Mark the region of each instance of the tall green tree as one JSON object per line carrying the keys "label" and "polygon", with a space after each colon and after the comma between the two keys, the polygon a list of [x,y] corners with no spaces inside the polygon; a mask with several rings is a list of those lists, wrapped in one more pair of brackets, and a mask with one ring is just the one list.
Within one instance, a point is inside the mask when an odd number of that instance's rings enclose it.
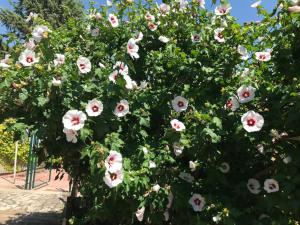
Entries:
{"label": "tall green tree", "polygon": [[38,14],[38,16],[49,22],[55,28],[66,22],[70,17],[81,17],[83,14],[83,6],[80,0],[45,0],[41,1],[37,0],[17,0],[12,2],[11,0],[12,10],[6,9],[0,9],[0,22],[10,31],[15,33],[21,37],[27,34],[29,30],[30,23],[26,22],[27,17],[31,12]]}

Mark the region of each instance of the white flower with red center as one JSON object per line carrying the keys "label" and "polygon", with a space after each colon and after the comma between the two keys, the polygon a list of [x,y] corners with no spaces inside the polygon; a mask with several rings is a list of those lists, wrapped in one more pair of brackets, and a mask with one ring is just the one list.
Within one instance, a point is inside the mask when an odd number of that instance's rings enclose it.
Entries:
{"label": "white flower with red center", "polygon": [[251,110],[244,114],[243,115],[241,118],[241,121],[243,125],[243,128],[248,132],[256,132],[261,130],[264,124],[264,119],[260,114],[255,112]]}
{"label": "white flower with red center", "polygon": [[223,164],[222,162],[219,168],[219,170],[223,173],[228,173],[230,170],[230,166],[227,162],[223,162]]}
{"label": "white flower with red center", "polygon": [[254,99],[255,95],[255,93],[256,89],[254,87],[250,86],[248,86],[242,85],[237,91],[237,93],[239,100],[240,103],[246,103]]}
{"label": "white flower with red center", "polygon": [[119,74],[117,70],[113,71],[109,76],[109,79],[111,82],[116,83],[118,77],[118,73]]}
{"label": "white flower with red center", "polygon": [[109,188],[113,188],[117,186],[123,182],[124,175],[123,174],[122,170],[118,170],[118,171],[112,173],[107,170],[105,173],[105,175],[103,179],[105,183]]}
{"label": "white flower with red center", "polygon": [[55,57],[56,55],[56,59],[54,59],[54,65],[56,66],[60,66],[64,64],[65,62],[65,55],[61,54],[56,54]]}
{"label": "white flower with red center", "polygon": [[279,185],[277,181],[273,179],[266,179],[264,183],[264,190],[268,193],[278,192],[279,190]]}
{"label": "white flower with red center", "polygon": [[77,143],[77,135],[78,135],[77,131],[70,129],[64,128],[63,131],[66,135],[66,138],[68,142]]}
{"label": "white flower with red center", "polygon": [[121,100],[117,105],[114,111],[114,114],[118,117],[122,117],[129,113],[129,104],[127,100]]}
{"label": "white flower with red center", "polygon": [[81,73],[85,74],[90,72],[91,70],[91,66],[92,68],[90,60],[88,58],[81,56],[80,55],[77,61],[77,65]]}
{"label": "white flower with red center", "polygon": [[252,8],[257,8],[260,4],[261,6],[262,1],[260,0],[258,1],[257,1],[252,4],[251,5]]}
{"label": "white flower with red center", "polygon": [[130,55],[132,59],[135,59],[139,58],[139,53],[138,55],[139,47],[140,46],[138,46],[133,38],[132,38],[128,41],[127,46],[127,53]]}
{"label": "white flower with red center", "polygon": [[205,9],[205,3],[206,5],[205,0],[198,0],[199,2],[200,7],[204,9]]}
{"label": "white flower with red center", "polygon": [[262,191],[260,189],[261,187],[259,181],[253,178],[250,178],[247,183],[247,187],[249,191],[253,194],[258,194]]}
{"label": "white flower with red center", "polygon": [[165,36],[159,36],[159,38],[158,38],[161,42],[165,43],[169,42],[170,39]]}
{"label": "white flower with red center", "polygon": [[185,130],[185,125],[180,121],[176,119],[172,119],[174,120],[170,120],[172,121],[170,122],[173,129],[175,129],[177,131],[181,131]]}
{"label": "white flower with red center", "polygon": [[169,13],[170,9],[170,6],[168,4],[162,3],[162,5],[161,3],[159,7],[158,7],[161,14],[164,16]]}
{"label": "white flower with red center", "polygon": [[151,14],[148,12],[145,14],[145,19],[148,21],[154,21],[155,19],[155,17]]}
{"label": "white flower with red center", "polygon": [[180,172],[179,177],[189,183],[193,183],[194,179],[194,178],[191,174],[184,172]]}
{"label": "white flower with red center", "polygon": [[173,145],[174,154],[177,156],[181,155],[184,149],[184,145],[183,147],[180,143],[176,142],[174,142]]}
{"label": "white flower with red center", "polygon": [[8,54],[6,54],[4,58],[5,59],[0,60],[0,68],[2,68],[6,69],[10,67],[9,62],[10,64],[10,55]]}
{"label": "white flower with red center", "polygon": [[52,85],[58,87],[56,86],[60,86],[62,83],[62,82],[61,78],[57,78],[53,77],[52,81]]}
{"label": "white flower with red center", "polygon": [[220,43],[224,43],[225,41],[225,39],[222,33],[224,30],[224,28],[218,28],[214,30],[214,36],[215,40],[216,40]]}
{"label": "white flower with red center", "polygon": [[115,151],[110,151],[108,156],[105,160],[105,166],[107,170],[111,173],[113,173],[122,169],[122,160],[123,162],[122,156],[119,152]]}
{"label": "white flower with red center", "polygon": [[113,14],[109,14],[108,18],[110,23],[111,23],[111,26],[114,27],[114,28],[119,26],[119,22],[117,16],[116,16]]}
{"label": "white flower with red center", "polygon": [[103,105],[102,102],[96,99],[94,99],[89,101],[86,107],[86,112],[88,116],[94,117],[98,116],[102,113],[103,109]]}
{"label": "white flower with red center", "polygon": [[81,111],[77,110],[69,110],[63,117],[62,121],[64,125],[64,127],[68,129],[77,131],[84,127],[85,119],[86,121],[87,117],[85,113]]}
{"label": "white flower with red center", "polygon": [[222,16],[228,14],[232,8],[230,5],[226,4],[227,5],[220,5],[215,8],[215,14],[219,16]]}
{"label": "white flower with red center", "polygon": [[124,62],[118,61],[117,61],[113,67],[113,69],[117,70],[119,74],[120,73],[122,75],[128,75],[129,69],[128,71],[128,67]]}
{"label": "white flower with red center", "polygon": [[24,49],[26,50],[22,52],[19,57],[19,61],[22,65],[27,67],[39,62],[39,58],[37,56],[36,58],[35,52],[31,51],[32,50]]}
{"label": "white flower with red center", "polygon": [[186,110],[188,106],[188,100],[181,96],[176,96],[172,101],[172,105],[173,109],[177,112],[181,112]]}
{"label": "white flower with red center", "polygon": [[141,32],[137,32],[139,31],[135,32],[134,37],[134,41],[137,42],[141,41],[143,38],[143,33]]}
{"label": "white flower with red center", "polygon": [[255,55],[257,60],[264,62],[270,61],[271,59],[271,52],[269,51],[265,51],[267,52],[256,52]]}
{"label": "white flower with red center", "polygon": [[31,38],[28,40],[29,41],[25,43],[24,46],[25,48],[33,51],[36,47],[36,45],[33,38]]}
{"label": "white flower with red center", "polygon": [[191,39],[193,43],[196,43],[201,41],[201,37],[200,34],[196,33],[192,33],[191,35]]}
{"label": "white flower with red center", "polygon": [[145,209],[145,207],[142,207],[138,209],[135,214],[137,218],[137,220],[141,222],[142,221],[143,221]]}
{"label": "white flower with red center", "polygon": [[229,109],[233,111],[236,111],[239,107],[240,105],[236,97],[232,96],[233,97],[230,97],[227,101],[225,105],[225,109]]}
{"label": "white flower with red center", "polygon": [[151,22],[148,23],[148,27],[151,31],[155,31],[158,27],[155,23]]}
{"label": "white flower with red center", "polygon": [[193,208],[194,211],[197,212],[201,212],[203,209],[205,205],[205,198],[203,197],[199,194],[192,194],[194,195],[190,198],[189,203]]}
{"label": "white flower with red center", "polygon": [[249,55],[247,49],[243,46],[239,45],[237,49],[238,53],[242,56],[240,57],[242,60],[246,60],[249,59]]}
{"label": "white flower with red center", "polygon": [[32,35],[34,39],[36,42],[40,42],[43,39],[48,37],[48,33],[51,32],[48,27],[43,25],[38,25],[40,26],[36,26],[32,32]]}

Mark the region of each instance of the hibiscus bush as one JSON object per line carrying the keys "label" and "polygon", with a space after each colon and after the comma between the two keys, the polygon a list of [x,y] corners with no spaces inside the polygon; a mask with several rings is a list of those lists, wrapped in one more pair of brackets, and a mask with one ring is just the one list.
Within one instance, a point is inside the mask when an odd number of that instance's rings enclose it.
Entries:
{"label": "hibiscus bush", "polygon": [[75,224],[220,224],[298,224],[300,219],[299,163],[300,107],[299,95],[300,49],[300,18],[297,12],[298,1],[279,1],[273,12],[267,12],[257,2],[254,6],[263,20],[240,25],[230,14],[231,7],[228,2],[220,2],[213,11],[205,10],[205,1],[175,1],[159,4],[150,1],[128,1],[113,1],[111,5],[99,7],[92,2],[89,13],[84,21],[69,20],[62,28],[54,30],[46,22],[35,17],[31,36],[22,44],[15,45],[10,57],[6,56],[1,62],[2,71],[0,87],[3,115],[13,114],[41,138],[40,160],[60,156],[66,169],[78,183],[81,195],[87,199],[89,210],[83,217],[74,217],[71,222]]}

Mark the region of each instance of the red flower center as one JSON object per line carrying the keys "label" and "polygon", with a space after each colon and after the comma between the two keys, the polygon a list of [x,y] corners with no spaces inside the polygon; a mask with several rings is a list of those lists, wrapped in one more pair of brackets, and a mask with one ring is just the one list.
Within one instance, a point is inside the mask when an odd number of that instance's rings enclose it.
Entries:
{"label": "red flower center", "polygon": [[73,118],[72,118],[71,122],[73,126],[76,125],[78,125],[80,122],[80,118],[79,117],[75,117]]}
{"label": "red flower center", "polygon": [[244,91],[242,95],[244,98],[248,98],[250,96],[250,92],[248,91],[245,91],[245,93]]}
{"label": "red flower center", "polygon": [[111,173],[110,176],[110,177],[113,182],[116,178],[117,180],[117,174],[113,173]]}
{"label": "red flower center", "polygon": [[259,59],[264,60],[266,59],[266,56],[265,55],[261,55],[260,54]]}
{"label": "red flower center", "polygon": [[173,126],[175,129],[180,129],[180,124],[176,123],[174,123]]}
{"label": "red flower center", "polygon": [[195,205],[199,206],[201,204],[201,200],[197,198],[198,199],[194,199],[194,201]]}
{"label": "red flower center", "polygon": [[26,60],[28,63],[32,63],[34,61],[32,56],[27,56]]}
{"label": "red flower center", "polygon": [[120,112],[124,110],[124,106],[121,104],[117,106],[118,111],[120,111]]}
{"label": "red flower center", "polygon": [[184,106],[184,102],[182,101],[178,101],[177,105],[179,106],[177,107],[181,107],[180,108]]}
{"label": "red flower center", "polygon": [[223,37],[222,33],[220,32],[217,34],[218,38],[222,39]]}
{"label": "red flower center", "polygon": [[200,40],[200,36],[198,35],[194,35],[193,37],[194,41],[199,41]]}
{"label": "red flower center", "polygon": [[269,184],[269,188],[272,190],[276,188],[276,185],[272,183],[273,184]]}
{"label": "red flower center", "polygon": [[84,64],[80,64],[80,68],[83,69],[87,68],[86,67],[86,65]]}
{"label": "red flower center", "polygon": [[114,155],[113,157],[112,155],[109,159],[109,160],[108,164],[111,165],[112,165],[115,159]]}
{"label": "red flower center", "polygon": [[228,100],[226,104],[227,109],[228,108],[232,108],[233,105],[232,100]]}
{"label": "red flower center", "polygon": [[225,14],[227,10],[225,8],[221,8],[220,10],[219,8],[219,12],[223,14]]}
{"label": "red flower center", "polygon": [[247,121],[247,125],[250,126],[254,126],[256,122],[255,120],[251,118],[252,119],[248,119]]}
{"label": "red flower center", "polygon": [[92,111],[95,112],[99,111],[99,107],[95,105],[92,107]]}

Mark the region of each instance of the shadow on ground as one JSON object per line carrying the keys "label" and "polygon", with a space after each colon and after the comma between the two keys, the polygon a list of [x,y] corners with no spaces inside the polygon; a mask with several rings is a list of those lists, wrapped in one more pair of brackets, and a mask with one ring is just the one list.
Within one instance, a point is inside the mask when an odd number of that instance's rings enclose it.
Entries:
{"label": "shadow on ground", "polygon": [[35,212],[37,213],[23,214],[16,214],[12,217],[14,218],[7,218],[5,223],[0,223],[2,225],[61,225],[62,223],[63,216],[62,213],[54,212],[45,212],[47,213]]}

